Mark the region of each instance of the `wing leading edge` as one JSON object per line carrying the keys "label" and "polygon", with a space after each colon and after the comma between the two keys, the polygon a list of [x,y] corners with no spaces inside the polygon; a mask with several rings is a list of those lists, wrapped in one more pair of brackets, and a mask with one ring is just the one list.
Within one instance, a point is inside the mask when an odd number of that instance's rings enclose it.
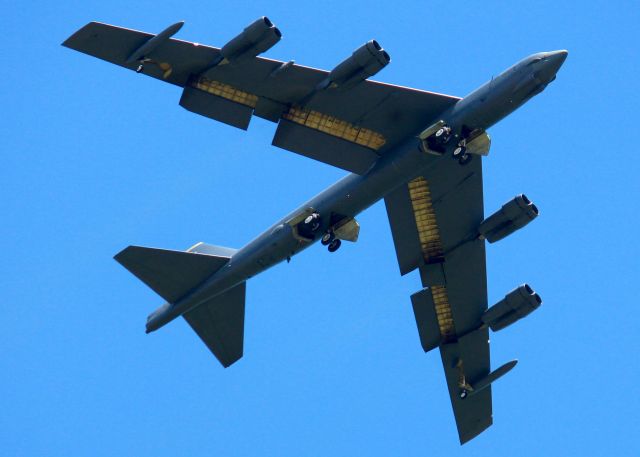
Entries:
{"label": "wing leading edge", "polygon": [[[144,74],[184,88],[180,104],[188,110],[236,127],[246,129],[253,114],[279,124],[273,142],[275,146],[360,174],[366,172],[384,152],[411,135],[415,135],[441,113],[457,102],[460,98],[367,80],[345,88],[320,88],[330,72],[286,62],[257,57],[230,64],[218,65],[221,60],[221,49],[172,38],[164,37],[160,44],[153,46],[145,61]],[[91,22],[76,32],[62,44],[67,47],[99,58],[131,70],[136,70],[140,64],[130,58],[158,35],[96,22]]]}

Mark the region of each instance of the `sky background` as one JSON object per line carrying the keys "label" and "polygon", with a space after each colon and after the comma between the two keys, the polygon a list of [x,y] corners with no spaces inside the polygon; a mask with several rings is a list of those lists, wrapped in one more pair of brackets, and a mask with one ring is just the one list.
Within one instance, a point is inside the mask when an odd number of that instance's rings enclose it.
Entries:
{"label": "sky background", "polygon": [[[638,415],[638,289],[639,161],[638,156],[638,1],[533,2],[482,1],[254,2],[51,1],[2,2],[3,32],[0,139],[0,288],[2,295],[0,329],[0,454],[8,456],[335,456],[640,455]],[[567,48],[570,53],[556,80],[546,91],[492,129],[493,149],[484,164],[486,213],[523,191],[541,208],[541,217],[523,230],[487,249],[489,300],[493,304],[520,283],[529,282],[545,300],[539,311],[491,338],[493,367],[518,357],[518,368],[494,385],[494,426],[462,448],[459,443],[438,353],[422,352],[408,295],[421,289],[417,273],[400,278],[384,206],[381,202],[360,215],[361,239],[331,255],[318,245],[248,282],[244,359],[225,371],[181,319],[150,335],[144,333],[145,318],[163,301],[111,258],[129,243],[182,250],[200,241],[239,248],[278,219],[344,175],[342,171],[269,145],[276,125],[255,117],[247,133],[193,114],[179,107],[180,89],[59,46],[62,41],[92,19],[156,33],[178,20],[187,20],[177,38],[220,46],[260,15],[269,15],[285,36],[266,56],[329,70],[364,42],[375,37],[393,57],[376,80],[463,96],[520,59],[534,52]]]}

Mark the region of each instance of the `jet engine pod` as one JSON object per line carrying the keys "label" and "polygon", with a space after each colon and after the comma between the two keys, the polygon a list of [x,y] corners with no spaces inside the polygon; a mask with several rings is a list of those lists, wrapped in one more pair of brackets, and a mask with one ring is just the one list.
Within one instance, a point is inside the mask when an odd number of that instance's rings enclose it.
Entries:
{"label": "jet engine pod", "polygon": [[498,331],[505,328],[536,310],[543,303],[541,298],[528,284],[523,284],[506,295],[504,299],[500,301],[486,311],[481,318],[482,322],[487,325],[494,331]]}
{"label": "jet engine pod", "polygon": [[237,36],[224,45],[221,50],[221,54],[222,60],[217,63],[232,62],[236,62],[252,58],[266,51],[275,45],[281,38],[281,33],[267,17],[261,17],[248,26]]}
{"label": "jet engine pod", "polygon": [[524,194],[520,194],[504,205],[497,211],[481,223],[478,229],[480,237],[492,243],[500,240],[520,229],[529,223],[539,215],[538,209]]}
{"label": "jet engine pod", "polygon": [[355,84],[376,74],[390,62],[390,56],[379,44],[376,40],[371,40],[354,51],[352,55],[336,66],[330,73],[327,78],[323,83],[324,87],[343,87]]}

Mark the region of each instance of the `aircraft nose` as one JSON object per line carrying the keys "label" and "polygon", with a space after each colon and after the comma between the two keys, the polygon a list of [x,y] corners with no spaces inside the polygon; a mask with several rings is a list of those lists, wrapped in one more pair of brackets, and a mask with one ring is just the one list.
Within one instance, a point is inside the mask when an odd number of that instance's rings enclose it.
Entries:
{"label": "aircraft nose", "polygon": [[539,71],[538,77],[546,84],[547,84],[554,80],[558,71],[563,64],[566,59],[568,55],[568,51],[564,50],[560,50],[556,51],[553,51],[546,53],[544,65],[540,72]]}
{"label": "aircraft nose", "polygon": [[566,50],[559,50],[557,51],[553,51],[549,53],[548,59],[555,67],[555,71],[558,71],[566,59],[568,55],[568,51]]}

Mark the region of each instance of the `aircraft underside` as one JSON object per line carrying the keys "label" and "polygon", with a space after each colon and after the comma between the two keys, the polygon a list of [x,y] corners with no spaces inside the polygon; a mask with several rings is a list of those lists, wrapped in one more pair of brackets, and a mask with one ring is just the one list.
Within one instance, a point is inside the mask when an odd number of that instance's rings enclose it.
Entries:
{"label": "aircraft underside", "polygon": [[369,40],[330,71],[259,57],[281,40],[281,31],[266,17],[259,18],[220,48],[171,38],[184,26],[180,21],[156,35],[92,21],[72,35],[62,45],[181,88],[180,105],[189,111],[240,129],[247,129],[254,115],[277,124],[272,145],[348,171],[349,175],[298,208],[239,250],[199,243],[183,252],[130,245],[114,258],[167,301],[147,318],[147,332],[153,332],[182,315],[223,366],[229,367],[243,356],[246,280],[295,255],[319,241],[330,252],[337,252],[343,242],[357,242],[360,228],[355,216],[376,202],[384,198],[401,275],[418,271],[422,287],[411,296],[420,342],[425,352],[439,348],[461,444],[470,440],[492,424],[492,384],[515,366],[515,360],[491,370],[488,331],[501,331],[540,307],[541,299],[528,284],[519,285],[490,308],[487,296],[486,243],[495,243],[524,227],[538,216],[538,208],[521,193],[486,218],[484,210],[482,164],[492,145],[487,129],[552,83],[567,54],[566,50],[540,53],[527,57],[463,98],[368,80],[390,63],[390,55],[374,40]]}

